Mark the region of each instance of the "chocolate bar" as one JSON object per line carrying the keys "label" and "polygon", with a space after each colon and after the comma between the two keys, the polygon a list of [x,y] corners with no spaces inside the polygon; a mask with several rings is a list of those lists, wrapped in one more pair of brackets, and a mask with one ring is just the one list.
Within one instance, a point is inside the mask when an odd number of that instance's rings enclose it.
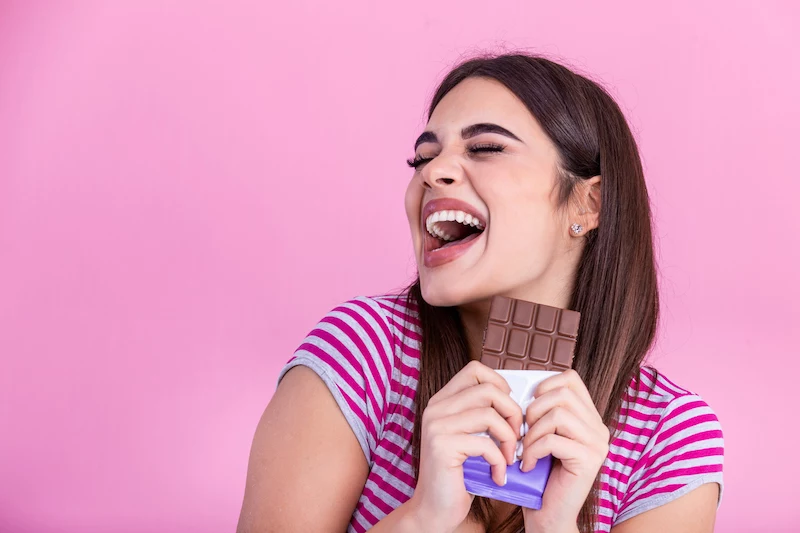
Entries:
{"label": "chocolate bar", "polygon": [[488,322],[484,332],[481,362],[494,369],[523,370],[542,370],[563,371],[571,368],[576,344],[580,318],[579,312],[501,296],[494,296],[491,303]]}

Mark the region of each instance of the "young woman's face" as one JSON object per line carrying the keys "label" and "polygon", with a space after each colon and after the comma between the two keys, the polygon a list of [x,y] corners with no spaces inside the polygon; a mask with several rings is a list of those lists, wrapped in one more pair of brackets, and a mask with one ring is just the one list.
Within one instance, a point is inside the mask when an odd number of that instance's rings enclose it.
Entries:
{"label": "young woman's face", "polygon": [[405,202],[424,298],[433,306],[453,306],[483,300],[497,294],[554,301],[544,290],[563,289],[573,274],[576,254],[569,249],[579,247],[570,239],[568,210],[556,211],[557,151],[523,103],[501,83],[488,78],[468,78],[448,93],[436,107],[415,150],[415,160],[420,162],[407,189]]}

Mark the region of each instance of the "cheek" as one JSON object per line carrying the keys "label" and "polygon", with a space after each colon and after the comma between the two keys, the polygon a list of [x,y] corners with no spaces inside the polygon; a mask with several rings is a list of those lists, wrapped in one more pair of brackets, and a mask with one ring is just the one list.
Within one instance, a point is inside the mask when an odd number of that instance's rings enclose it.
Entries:
{"label": "cheek", "polygon": [[495,224],[490,226],[490,239],[498,241],[504,253],[514,253],[522,256],[547,254],[546,248],[553,246],[553,237],[558,234],[558,226],[554,208],[546,192],[528,187],[515,188],[512,195],[506,192],[493,203],[496,208],[489,210],[495,212],[494,219]]}
{"label": "cheek", "polygon": [[412,227],[416,227],[416,222],[420,215],[422,191],[414,178],[408,184],[405,195],[405,209],[409,223]]}

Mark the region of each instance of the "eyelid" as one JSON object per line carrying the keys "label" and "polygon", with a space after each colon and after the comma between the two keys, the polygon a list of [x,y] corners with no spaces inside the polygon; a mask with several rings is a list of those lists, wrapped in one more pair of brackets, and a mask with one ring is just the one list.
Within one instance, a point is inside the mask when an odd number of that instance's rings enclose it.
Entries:
{"label": "eyelid", "polygon": [[[471,153],[477,153],[481,152],[488,153],[499,153],[504,151],[507,147],[507,145],[493,142],[485,142],[483,143],[476,143],[467,147],[467,151]],[[440,154],[436,154],[430,157],[423,157],[422,155],[416,156],[412,159],[407,160],[407,164],[415,169],[419,166],[428,162]]]}
{"label": "eyelid", "polygon": [[494,142],[485,142],[483,143],[476,143],[468,148],[468,150],[472,150],[484,148],[494,148],[499,149],[496,151],[502,151],[508,146],[506,145]]}

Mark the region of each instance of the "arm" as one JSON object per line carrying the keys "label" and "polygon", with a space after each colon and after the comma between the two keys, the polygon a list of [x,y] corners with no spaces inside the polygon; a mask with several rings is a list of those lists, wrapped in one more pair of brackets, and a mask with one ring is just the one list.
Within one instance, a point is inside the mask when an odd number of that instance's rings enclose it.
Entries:
{"label": "arm", "polygon": [[633,517],[612,528],[610,533],[713,533],[714,525],[719,494],[719,485],[715,483],[707,483],[670,502]]}
{"label": "arm", "polygon": [[[245,492],[237,532],[244,533],[311,531],[340,533],[346,530],[368,476],[368,464],[358,441],[324,382],[310,369],[299,365],[287,373],[267,407],[257,427],[250,454]],[[409,505],[402,505],[370,531],[415,531]]]}
{"label": "arm", "polygon": [[281,382],[257,426],[250,454],[244,498],[237,533],[251,533],[273,531],[345,531],[367,477],[367,463],[358,442],[324,383],[309,368],[297,367],[288,372]]}

